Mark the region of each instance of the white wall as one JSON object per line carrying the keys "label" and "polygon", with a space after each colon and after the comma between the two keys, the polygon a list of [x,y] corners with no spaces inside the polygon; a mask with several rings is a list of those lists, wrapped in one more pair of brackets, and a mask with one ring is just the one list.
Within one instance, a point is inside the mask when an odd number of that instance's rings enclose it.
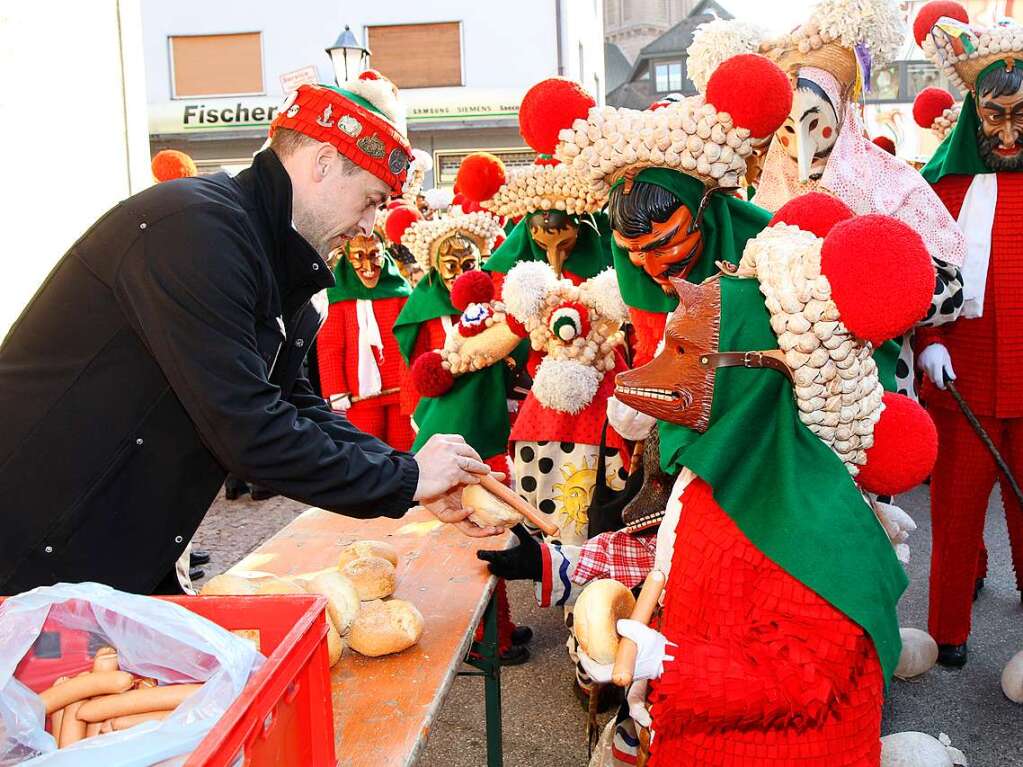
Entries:
{"label": "white wall", "polygon": [[0,338],[5,334],[47,274],[72,243],[110,206],[151,183],[141,40],[141,20],[138,0],[67,0],[58,4],[27,0],[5,0],[0,9],[0,146],[4,147],[4,182],[0,190]]}
{"label": "white wall", "polygon": [[[365,25],[462,21],[465,86],[475,88],[527,87],[535,81],[557,74],[555,0],[516,0],[510,3],[469,0],[385,0],[359,3],[330,0],[303,0],[282,6],[279,0],[142,0],[149,100],[156,103],[171,100],[167,36],[178,34],[205,34],[259,31],[263,32],[264,62],[264,85],[269,95],[280,94],[279,74],[310,65],[317,66],[322,82],[333,82],[333,74],[325,51],[347,23],[365,43]],[[586,87],[593,88],[593,73],[603,73],[603,31],[599,0],[562,0],[567,20],[564,51],[567,76],[577,79],[578,35],[586,36]]]}

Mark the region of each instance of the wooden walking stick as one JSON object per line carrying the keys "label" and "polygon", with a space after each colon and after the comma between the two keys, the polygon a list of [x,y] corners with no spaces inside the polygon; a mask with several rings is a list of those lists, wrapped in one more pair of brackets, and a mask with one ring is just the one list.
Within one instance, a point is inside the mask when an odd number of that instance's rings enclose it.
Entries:
{"label": "wooden walking stick", "polygon": [[[655,610],[666,581],[664,573],[658,570],[652,570],[647,577],[642,588],[631,616],[631,619],[647,625],[650,621]],[[638,648],[636,644],[630,639],[622,637],[619,643],[612,672],[612,682],[624,689],[631,684],[635,670]]]}

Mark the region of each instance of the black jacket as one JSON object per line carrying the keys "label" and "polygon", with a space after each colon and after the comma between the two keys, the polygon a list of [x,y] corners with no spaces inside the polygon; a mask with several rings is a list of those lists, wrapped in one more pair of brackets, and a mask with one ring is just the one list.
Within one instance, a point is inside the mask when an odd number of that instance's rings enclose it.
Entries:
{"label": "black jacket", "polygon": [[62,258],[0,346],[0,595],[59,581],[97,580],[125,590],[148,592],[167,574],[195,531],[229,471],[300,501],[355,517],[401,517],[412,504],[419,473],[414,459],[363,433],[328,408],[299,370],[323,319],[326,304],[313,296],[334,283],[327,265],[291,225],[292,188],[288,176],[272,150],[258,154],[252,167],[232,179],[225,174],[163,183],[125,200],[103,216]]}

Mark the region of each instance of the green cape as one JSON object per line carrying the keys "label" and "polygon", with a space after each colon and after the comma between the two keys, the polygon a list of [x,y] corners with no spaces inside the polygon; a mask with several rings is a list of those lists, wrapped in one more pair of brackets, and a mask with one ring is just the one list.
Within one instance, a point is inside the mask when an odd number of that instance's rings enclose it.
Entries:
{"label": "green cape", "polygon": [[450,294],[443,281],[435,270],[430,270],[419,282],[412,291],[393,327],[393,333],[407,365],[415,346],[421,324],[435,318],[443,316],[456,316],[461,314],[451,303]]}
{"label": "green cape", "polygon": [[[579,223],[579,233],[577,241],[564,266],[565,271],[584,279],[592,278],[612,265],[610,251],[611,233],[609,220],[606,214],[598,213],[591,217],[574,217]],[[546,252],[533,239],[529,231],[527,214],[511,231],[505,240],[487,261],[483,269],[490,272],[508,273],[515,264],[526,261],[547,262]]]}
{"label": "green cape", "polygon": [[[678,425],[660,422],[662,466],[671,474],[686,466],[712,486],[715,499],[757,549],[864,629],[872,637],[887,681],[895,669],[901,648],[896,604],[908,581],[886,535],[838,456],[800,421],[791,383],[782,375],[769,369],[718,368],[709,427],[703,435]],[[757,280],[721,277],[720,351],[736,351],[775,348],[777,343]]]}
{"label": "green cape", "polygon": [[973,93],[968,93],[964,98],[959,117],[953,129],[939,146],[921,173],[927,182],[933,185],[946,175],[976,175],[994,172],[984,164],[980,155],[977,139],[979,124]]}
{"label": "green cape", "polygon": [[[510,434],[510,423],[507,405],[507,396],[511,386],[512,372],[502,361],[483,369],[460,376],[448,392],[438,398],[423,398],[415,411],[414,419],[419,429],[411,451],[416,452],[432,436],[439,433],[459,434],[485,459],[506,453]],[[528,339],[524,339],[511,354],[518,366],[525,364],[529,348]]]}
{"label": "green cape", "polygon": [[[770,221],[772,213],[724,192],[713,195],[705,211],[701,227],[703,251],[686,280],[697,284],[718,271],[714,261],[721,260],[738,265],[746,241],[756,236]],[[622,297],[628,306],[648,311],[668,313],[674,310],[678,302],[677,296],[666,294],[645,271],[631,263],[627,253],[612,240],[613,258]],[[666,168],[647,168],[636,175],[635,180],[660,186],[680,198],[694,216],[697,212],[704,190],[703,184],[691,176]]]}
{"label": "green cape", "polygon": [[371,289],[367,288],[358,277],[347,258],[342,256],[334,270],[335,286],[327,289],[328,302],[332,304],[339,301],[368,299],[370,300],[410,296],[412,289],[400,274],[390,256],[384,254],[380,278],[376,286]]}

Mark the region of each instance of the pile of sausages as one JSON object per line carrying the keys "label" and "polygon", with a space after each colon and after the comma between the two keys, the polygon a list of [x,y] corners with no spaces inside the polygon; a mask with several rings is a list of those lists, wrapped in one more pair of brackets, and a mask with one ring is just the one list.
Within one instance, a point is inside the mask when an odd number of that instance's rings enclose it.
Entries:
{"label": "pile of sausages", "polygon": [[136,676],[120,669],[116,649],[102,646],[96,653],[92,669],[73,677],[59,677],[50,688],[40,693],[58,748],[63,748],[89,737],[125,729],[144,722],[162,720],[169,716],[181,703],[201,688],[202,684],[182,684],[158,686],[155,679]]}

